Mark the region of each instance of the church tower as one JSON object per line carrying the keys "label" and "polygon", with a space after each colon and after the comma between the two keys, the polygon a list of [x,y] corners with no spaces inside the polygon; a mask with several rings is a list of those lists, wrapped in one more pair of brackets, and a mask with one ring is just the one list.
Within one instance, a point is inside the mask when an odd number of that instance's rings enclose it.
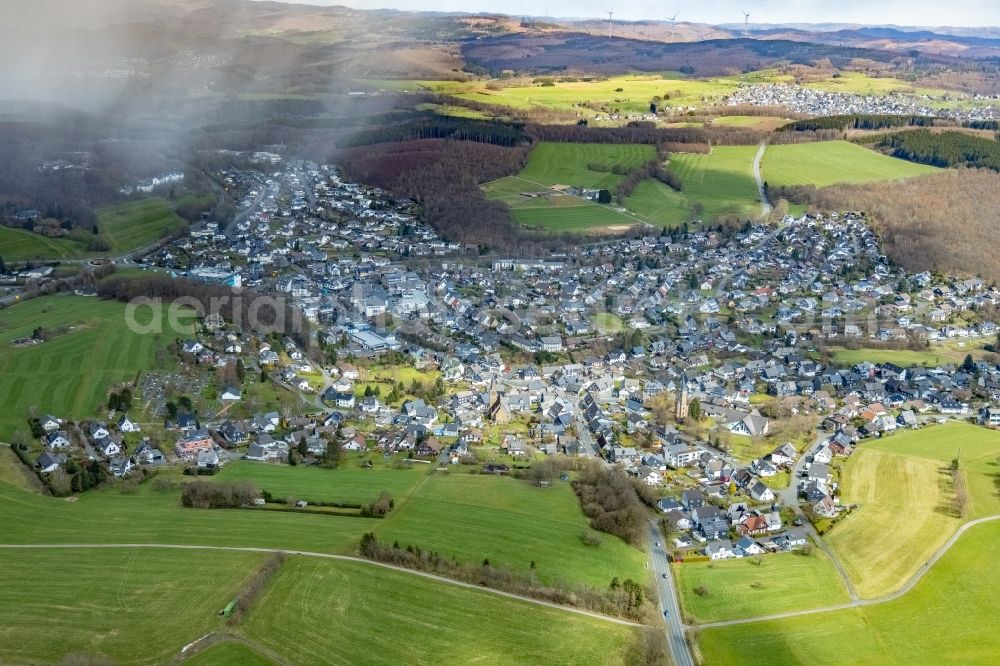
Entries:
{"label": "church tower", "polygon": [[679,421],[683,421],[688,417],[690,402],[690,396],[688,386],[688,377],[685,370],[680,378],[679,385],[676,391],[675,408],[675,418]]}

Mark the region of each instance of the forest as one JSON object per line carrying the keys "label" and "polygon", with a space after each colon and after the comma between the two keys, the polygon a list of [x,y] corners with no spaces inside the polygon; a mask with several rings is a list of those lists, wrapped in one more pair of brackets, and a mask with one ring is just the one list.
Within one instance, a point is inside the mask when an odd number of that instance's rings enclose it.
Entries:
{"label": "forest", "polygon": [[965,169],[948,171],[903,181],[870,183],[863,185],[840,185],[819,189],[809,186],[769,189],[768,196],[774,201],[783,198],[824,210],[853,210],[867,212],[883,241],[884,249],[890,258],[912,272],[931,270],[961,275],[979,275],[991,282],[1000,282],[1000,257],[993,244],[996,234],[993,212],[996,206],[996,194],[1000,189],[1000,173],[985,169]]}
{"label": "forest", "polygon": [[381,187],[401,196],[413,197],[421,206],[425,220],[450,239],[464,243],[509,250],[514,249],[527,254],[553,246],[551,242],[543,246],[539,240],[529,238],[525,231],[513,221],[506,206],[500,202],[488,201],[480,187],[482,183],[517,173],[525,164],[529,148],[525,146],[511,148],[483,143],[437,139],[426,139],[396,143],[385,143],[346,150],[337,155],[337,160],[351,179]]}
{"label": "forest", "polygon": [[778,132],[796,131],[814,131],[823,129],[844,130],[850,129],[863,130],[874,130],[909,126],[924,127],[934,126],[936,119],[928,116],[908,115],[849,114],[845,115],[825,116],[794,121],[778,128]]}
{"label": "forest", "polygon": [[1000,144],[995,140],[960,132],[947,132],[933,133],[927,130],[912,130],[884,136],[875,143],[876,148],[889,151],[894,157],[945,168],[961,166],[992,169],[1000,172]]}
{"label": "forest", "polygon": [[439,116],[429,113],[410,122],[399,124],[390,124],[380,127],[361,131],[341,137],[337,142],[338,147],[346,148],[370,145],[378,143],[389,143],[427,139],[455,139],[511,147],[522,145],[529,140],[519,126],[509,123]]}

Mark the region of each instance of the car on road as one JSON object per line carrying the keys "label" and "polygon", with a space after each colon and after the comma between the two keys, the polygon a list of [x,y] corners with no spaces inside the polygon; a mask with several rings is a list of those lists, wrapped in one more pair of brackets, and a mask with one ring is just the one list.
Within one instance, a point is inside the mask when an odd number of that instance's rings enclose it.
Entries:
{"label": "car on road", "polygon": [[665,571],[662,575],[662,578],[667,579],[668,575]]}
{"label": "car on road", "polygon": [[669,611],[665,610],[663,612],[664,616],[668,616],[669,615]]}
{"label": "car on road", "polygon": [[793,521],[793,526],[798,527],[800,527],[804,525],[804,520],[800,517],[796,517]]}

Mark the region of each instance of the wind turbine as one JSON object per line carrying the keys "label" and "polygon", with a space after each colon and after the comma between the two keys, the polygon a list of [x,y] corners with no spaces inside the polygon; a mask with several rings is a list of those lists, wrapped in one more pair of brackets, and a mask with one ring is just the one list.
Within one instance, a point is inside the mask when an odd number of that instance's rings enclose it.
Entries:
{"label": "wind turbine", "polygon": [[672,24],[674,23],[679,12],[675,12],[675,14],[674,15],[670,17],[666,17],[671,23]]}
{"label": "wind turbine", "polygon": [[749,38],[748,20],[749,22],[750,12],[748,11],[744,11],[745,19],[744,36]]}
{"label": "wind turbine", "polygon": [[609,17],[609,40],[612,36],[612,24],[613,26],[612,20],[614,7],[612,7],[610,11],[607,12],[607,13]]}

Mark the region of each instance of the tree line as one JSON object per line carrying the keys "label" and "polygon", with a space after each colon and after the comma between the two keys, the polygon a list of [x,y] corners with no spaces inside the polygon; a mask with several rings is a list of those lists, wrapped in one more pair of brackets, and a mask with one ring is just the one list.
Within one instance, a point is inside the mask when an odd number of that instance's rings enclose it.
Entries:
{"label": "tree line", "polygon": [[778,128],[776,132],[790,132],[815,131],[824,129],[841,130],[873,130],[913,126],[924,127],[929,127],[934,125],[936,118],[927,116],[913,115],[863,114],[845,114],[802,119],[788,123]]}
{"label": "tree line", "polygon": [[737,127],[723,127],[657,128],[654,123],[633,122],[623,127],[592,127],[585,125],[550,125],[528,124],[524,127],[525,132],[537,140],[542,141],[615,144],[709,144],[752,145],[758,143],[770,133],[757,130]]}
{"label": "tree line", "polygon": [[529,140],[520,127],[514,124],[500,121],[470,119],[444,116],[429,113],[408,123],[391,124],[342,136],[336,141],[339,147],[346,148],[424,139],[454,139],[510,147],[525,145]]}
{"label": "tree line", "polygon": [[238,508],[250,505],[257,499],[261,497],[260,489],[250,481],[212,482],[201,480],[195,480],[184,485],[181,495],[181,501],[183,506],[191,508],[213,509],[226,508]]}
{"label": "tree line", "polygon": [[615,577],[606,589],[583,585],[574,585],[563,582],[544,584],[537,579],[535,562],[531,560],[528,574],[491,563],[488,557],[481,564],[460,562],[452,556],[448,556],[413,545],[401,546],[398,541],[391,544],[379,541],[372,532],[363,534],[359,547],[359,554],[367,559],[434,574],[481,586],[562,605],[571,606],[608,615],[622,617],[642,622],[651,621],[655,615],[651,592],[643,585],[631,579],[620,580]]}
{"label": "tree line", "polygon": [[678,192],[682,191],[683,187],[682,181],[677,174],[666,169],[663,165],[664,160],[658,157],[633,170],[629,171],[617,186],[616,197],[619,204],[623,204],[626,198],[630,196],[638,184],[647,179],[653,179],[658,181]]}

